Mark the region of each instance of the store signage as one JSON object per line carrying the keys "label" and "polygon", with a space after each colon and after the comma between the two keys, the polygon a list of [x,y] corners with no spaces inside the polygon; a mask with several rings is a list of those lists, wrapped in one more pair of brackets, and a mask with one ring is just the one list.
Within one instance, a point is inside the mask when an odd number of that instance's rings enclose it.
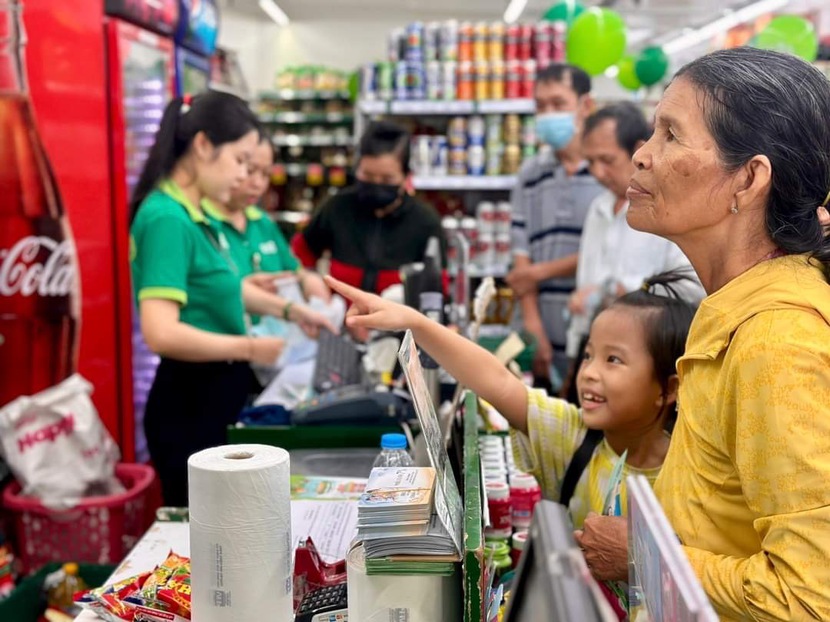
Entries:
{"label": "store signage", "polygon": [[105,10],[108,15],[119,17],[136,24],[166,35],[174,35],[179,21],[179,0],[105,0]]}
{"label": "store signage", "polygon": [[180,16],[179,26],[176,35],[176,42],[191,50],[205,56],[210,56],[215,52],[218,35],[219,11],[215,0],[179,0]]}

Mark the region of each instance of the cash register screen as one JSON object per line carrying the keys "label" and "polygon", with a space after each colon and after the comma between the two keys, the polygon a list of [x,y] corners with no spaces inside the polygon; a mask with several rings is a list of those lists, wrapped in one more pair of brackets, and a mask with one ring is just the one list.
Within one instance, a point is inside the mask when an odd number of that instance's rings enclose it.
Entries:
{"label": "cash register screen", "polygon": [[603,606],[597,602],[597,592],[591,588],[584,564],[580,564],[581,553],[573,537],[571,523],[564,506],[550,501],[543,501],[536,505],[529,535],[511,590],[505,622],[593,622],[607,619],[602,612]]}

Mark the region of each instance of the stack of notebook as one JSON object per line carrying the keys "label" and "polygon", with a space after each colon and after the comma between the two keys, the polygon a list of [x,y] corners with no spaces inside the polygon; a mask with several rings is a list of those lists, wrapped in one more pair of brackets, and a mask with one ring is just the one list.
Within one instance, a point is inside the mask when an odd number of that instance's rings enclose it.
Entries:
{"label": "stack of notebook", "polygon": [[422,558],[457,556],[457,548],[433,508],[435,473],[433,468],[396,467],[373,469],[366,488],[358,504],[358,539],[363,542],[367,561],[402,556],[415,556]]}

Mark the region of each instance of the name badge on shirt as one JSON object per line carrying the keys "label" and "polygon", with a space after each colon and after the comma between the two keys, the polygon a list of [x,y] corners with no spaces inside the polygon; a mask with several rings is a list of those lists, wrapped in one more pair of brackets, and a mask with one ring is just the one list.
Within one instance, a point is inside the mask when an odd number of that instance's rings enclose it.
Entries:
{"label": "name badge on shirt", "polygon": [[265,254],[270,255],[276,254],[278,251],[276,243],[272,239],[261,243],[259,247],[261,253]]}

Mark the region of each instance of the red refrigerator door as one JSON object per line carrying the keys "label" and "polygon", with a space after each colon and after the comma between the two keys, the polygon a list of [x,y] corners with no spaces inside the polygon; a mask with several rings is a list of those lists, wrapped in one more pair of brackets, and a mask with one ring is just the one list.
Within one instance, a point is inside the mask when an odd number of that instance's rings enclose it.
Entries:
{"label": "red refrigerator door", "polygon": [[120,369],[122,387],[121,406],[122,452],[143,462],[147,457],[142,427],[144,406],[158,360],[146,347],[139,330],[134,307],[129,268],[129,199],[151,147],[165,106],[172,96],[174,78],[172,41],[117,19],[108,19],[106,23],[111,137],[113,200],[113,221],[115,234],[118,293],[118,331],[124,346],[124,360],[130,361]]}
{"label": "red refrigerator door", "polygon": [[[109,167],[104,49],[101,33],[102,8],[100,2],[56,2],[48,0],[27,0],[18,4],[0,3],[0,15],[6,22],[0,50],[7,71],[10,53],[16,58],[13,70],[3,78],[0,149],[5,156],[14,155],[17,165],[5,161],[0,179],[0,211],[4,216],[0,254],[4,284],[0,320],[11,329],[7,343],[17,343],[22,333],[28,337],[12,361],[0,351],[0,394],[25,393],[38,390],[76,370],[94,385],[93,399],[101,417],[115,438],[119,438],[118,366]],[[9,29],[10,16],[20,7],[24,35]],[[58,250],[62,244],[69,249],[63,258]]]}

